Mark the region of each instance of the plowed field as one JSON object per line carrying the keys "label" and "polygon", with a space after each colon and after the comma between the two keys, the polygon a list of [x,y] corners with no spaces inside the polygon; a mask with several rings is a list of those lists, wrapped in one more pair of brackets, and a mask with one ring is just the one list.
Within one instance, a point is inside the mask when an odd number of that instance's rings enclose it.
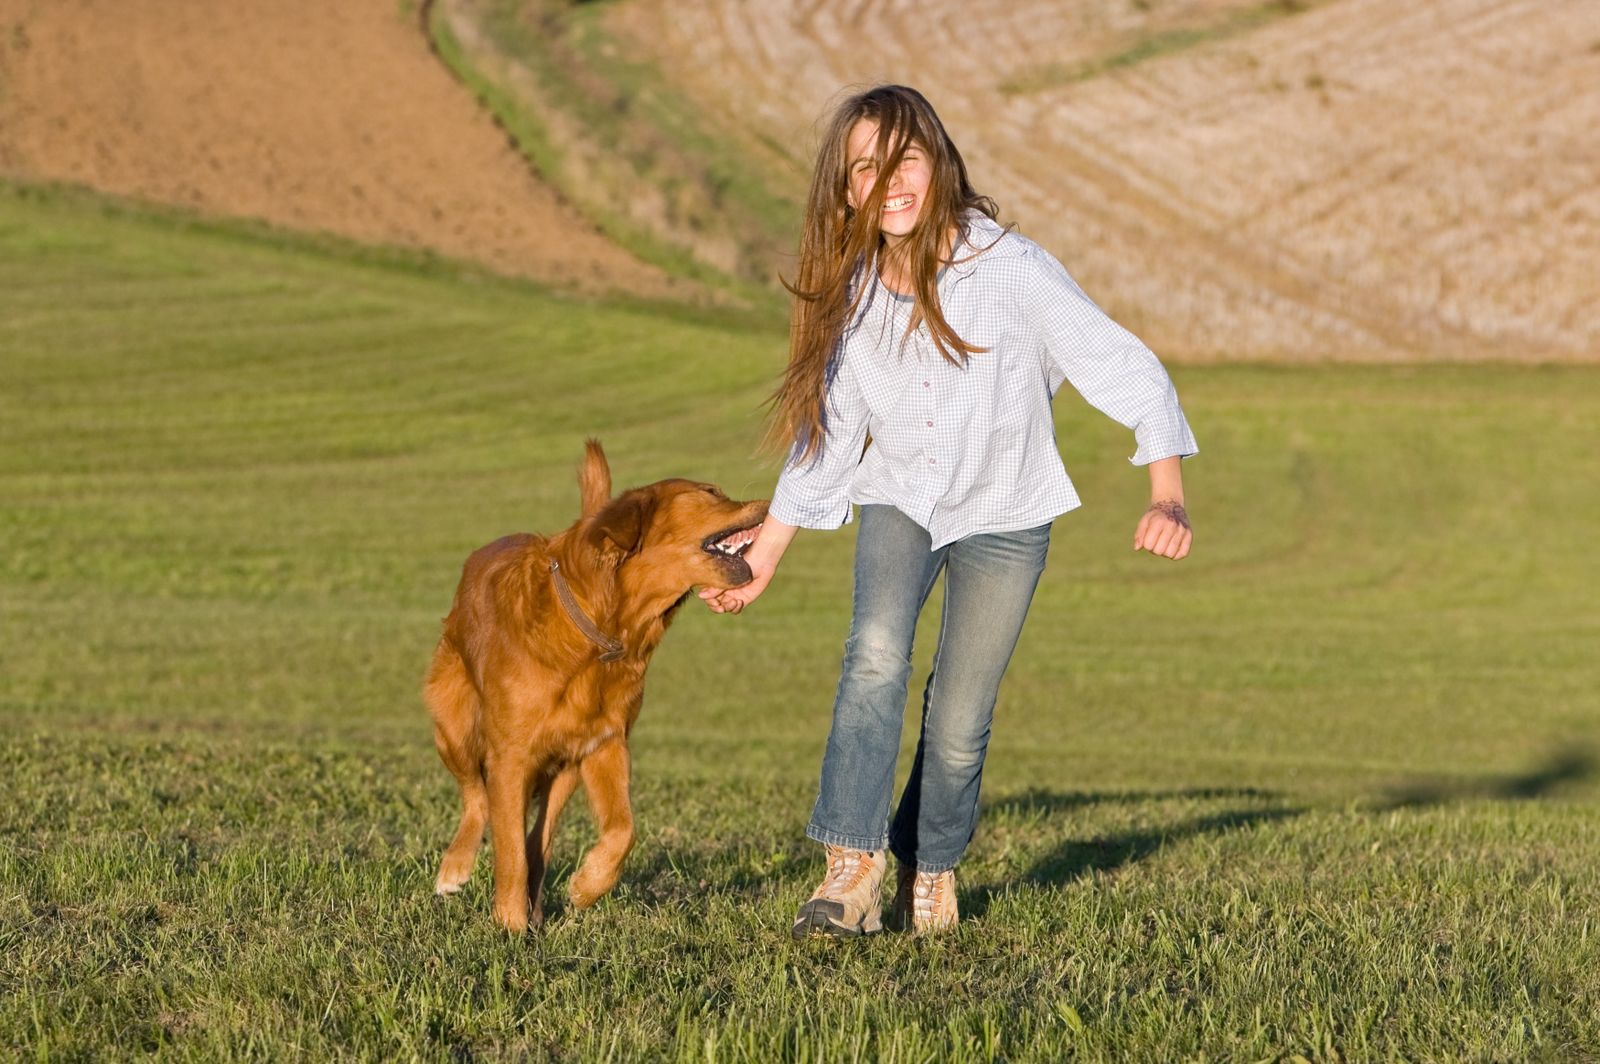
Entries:
{"label": "plowed field", "polygon": [[980,184],[1027,233],[1057,252],[1094,296],[1163,351],[1193,358],[1593,358],[1600,351],[1600,8],[1593,0],[1437,0],[1419,5],[1380,0],[1148,0],[880,2],[876,0],[639,0],[613,8],[613,21],[728,127],[746,132],[750,144],[806,145],[817,117],[840,86],[891,79],[921,87],[941,112]]}
{"label": "plowed field", "polygon": [[499,271],[588,288],[660,294],[671,286],[662,275],[609,243],[540,181],[472,98],[432,55],[411,5],[391,0],[273,0],[269,3],[198,4],[174,0],[0,0],[0,174],[76,184],[157,202],[474,260]]}

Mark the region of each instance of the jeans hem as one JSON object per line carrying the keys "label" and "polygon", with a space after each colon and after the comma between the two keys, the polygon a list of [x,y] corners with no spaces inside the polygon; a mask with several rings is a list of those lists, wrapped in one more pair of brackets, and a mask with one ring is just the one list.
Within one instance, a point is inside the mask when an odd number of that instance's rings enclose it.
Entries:
{"label": "jeans hem", "polygon": [[807,837],[825,845],[841,846],[850,849],[868,852],[882,851],[887,849],[887,835],[874,838],[863,836],[854,836],[838,833],[811,823],[806,829]]}
{"label": "jeans hem", "polygon": [[959,862],[959,856],[955,859],[947,861],[929,860],[916,860],[908,857],[905,853],[892,839],[889,844],[889,851],[901,866],[914,865],[917,872],[931,874],[937,874],[954,869]]}

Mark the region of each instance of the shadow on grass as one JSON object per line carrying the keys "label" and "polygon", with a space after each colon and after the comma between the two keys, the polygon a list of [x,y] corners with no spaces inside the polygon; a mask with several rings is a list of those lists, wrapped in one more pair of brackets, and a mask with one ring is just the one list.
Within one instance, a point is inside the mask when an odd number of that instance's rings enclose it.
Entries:
{"label": "shadow on grass", "polygon": [[[1265,808],[1235,808],[1187,819],[1175,824],[1085,840],[1069,840],[1035,862],[1015,880],[1059,887],[1098,872],[1111,871],[1146,859],[1167,846],[1194,838],[1287,821],[1311,811],[1309,806],[1269,806]],[[1526,801],[1545,797],[1558,788],[1580,783],[1596,775],[1597,759],[1590,750],[1577,748],[1552,753],[1543,763],[1523,773],[1472,780],[1414,783],[1401,786],[1364,808],[1372,814],[1437,806],[1467,800]],[[1270,804],[1281,796],[1275,791],[1240,788],[1105,793],[1060,793],[1038,790],[1023,792],[988,805],[988,812],[1018,815],[1061,813],[1099,804],[1165,801],[1249,800]],[[1007,884],[983,884],[961,893],[962,915],[981,916]]]}
{"label": "shadow on grass", "polygon": [[[1176,824],[1084,840],[1069,840],[1041,858],[1016,879],[1023,882],[1059,886],[1099,872],[1111,871],[1148,858],[1169,845],[1197,837],[1250,828],[1299,816],[1308,811],[1308,807],[1281,807],[1260,809],[1239,808],[1187,819]],[[1005,889],[1006,884],[986,884],[961,893],[960,904],[963,916],[980,917],[986,912],[993,897]],[[1199,795],[1181,791],[1171,797],[1191,797]]]}
{"label": "shadow on grass", "polygon": [[1595,775],[1597,763],[1594,752],[1585,748],[1572,748],[1552,755],[1545,764],[1525,773],[1479,780],[1442,783],[1434,781],[1407,784],[1396,789],[1376,805],[1377,812],[1428,806],[1467,799],[1524,800],[1543,797],[1556,788],[1583,782]]}
{"label": "shadow on grass", "polygon": [[[1282,824],[1314,810],[1310,804],[1288,804],[1280,791],[1245,787],[1093,792],[1059,792],[1037,789],[1015,793],[985,804],[984,819],[1034,820],[1100,806],[1176,802],[1224,804],[1224,808],[1167,823],[1096,837],[1066,839],[1016,876],[962,888],[960,902],[964,916],[979,917],[987,911],[994,896],[1019,883],[1060,887],[1100,872],[1111,872],[1144,861],[1169,846],[1194,839]],[[808,887],[819,868],[817,846],[797,833],[776,839],[770,832],[748,830],[710,838],[662,840],[634,851],[623,872],[625,890],[649,905],[675,905],[711,892],[738,894],[753,903],[794,886],[797,875]],[[1562,751],[1524,773],[1475,779],[1407,784],[1356,805],[1366,815],[1476,800],[1522,801],[1547,797],[1553,790],[1594,777],[1599,762],[1588,751]],[[564,890],[582,852],[593,839],[578,831],[558,844],[557,856],[545,888],[548,919],[570,915]]]}

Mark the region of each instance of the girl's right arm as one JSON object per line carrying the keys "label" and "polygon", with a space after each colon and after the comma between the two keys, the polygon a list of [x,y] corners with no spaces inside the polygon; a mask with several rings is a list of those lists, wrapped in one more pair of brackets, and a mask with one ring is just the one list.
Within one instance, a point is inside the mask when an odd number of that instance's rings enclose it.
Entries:
{"label": "girl's right arm", "polygon": [[701,588],[699,595],[713,612],[736,614],[761,594],[770,582],[782,557],[796,533],[797,526],[787,524],[769,515],[763,522],[755,540],[744,556],[753,573],[753,579],[741,587],[729,589]]}
{"label": "girl's right arm", "polygon": [[698,595],[717,613],[738,613],[765,590],[798,528],[831,529],[850,521],[849,485],[862,456],[869,428],[868,405],[847,362],[828,386],[825,447],[811,460],[802,460],[792,452],[773,492],[770,508],[754,543],[744,556],[755,576],[750,583],[735,589],[702,588]]}

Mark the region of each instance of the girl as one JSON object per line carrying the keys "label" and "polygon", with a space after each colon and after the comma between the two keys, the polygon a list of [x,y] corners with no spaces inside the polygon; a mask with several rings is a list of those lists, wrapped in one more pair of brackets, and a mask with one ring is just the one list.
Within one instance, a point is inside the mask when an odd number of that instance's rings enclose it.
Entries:
{"label": "girl", "polygon": [[[701,590],[712,611],[738,613],[765,590],[797,528],[836,529],[860,506],[853,612],[816,805],[806,834],[827,846],[828,873],[795,918],[794,934],[856,935],[878,930],[886,848],[899,859],[893,919],[916,933],[947,929],[957,922],[954,869],[974,833],[981,775],[996,695],[1044,564],[1052,519],[1080,505],[1055,445],[1050,399],[1065,378],[1099,410],[1135,431],[1134,464],[1149,468],[1152,502],[1135,529],[1133,548],[1180,560],[1192,543],[1178,465],[1198,449],[1167,374],[1151,352],[1092,303],[1058,262],[1039,246],[995,222],[996,205],[971,187],[962,158],[924,96],[904,86],[880,86],[843,101],[824,133],[806,210],[793,305],[790,361],[774,400],[773,437],[790,450],[766,520],[746,557],[755,578],[742,588]],[[941,569],[947,574],[943,615],[913,767],[892,821],[889,810],[916,620]]]}

